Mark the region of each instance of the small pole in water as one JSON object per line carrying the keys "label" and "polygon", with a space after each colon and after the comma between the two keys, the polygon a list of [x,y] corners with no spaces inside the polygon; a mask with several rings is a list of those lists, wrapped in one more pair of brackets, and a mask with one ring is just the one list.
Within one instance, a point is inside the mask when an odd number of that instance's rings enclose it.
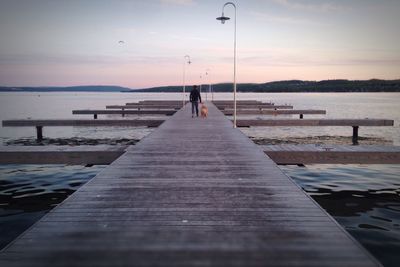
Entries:
{"label": "small pole in water", "polygon": [[359,126],[352,126],[353,128],[353,134],[352,139],[353,145],[358,145],[358,132]]}

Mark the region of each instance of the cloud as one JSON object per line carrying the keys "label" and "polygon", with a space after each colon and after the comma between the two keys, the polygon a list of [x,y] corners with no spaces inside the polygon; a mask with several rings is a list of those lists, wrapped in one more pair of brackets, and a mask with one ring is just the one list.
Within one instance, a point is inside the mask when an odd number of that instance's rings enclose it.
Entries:
{"label": "cloud", "polygon": [[341,10],[345,9],[344,7],[334,3],[325,1],[320,1],[322,2],[317,4],[315,3],[306,3],[301,1],[295,0],[271,0],[274,2],[288,8],[292,9],[301,10],[305,10],[319,12],[324,12]]}
{"label": "cloud", "polygon": [[159,0],[162,2],[160,3],[166,4],[183,5],[191,5],[195,3],[194,0]]}

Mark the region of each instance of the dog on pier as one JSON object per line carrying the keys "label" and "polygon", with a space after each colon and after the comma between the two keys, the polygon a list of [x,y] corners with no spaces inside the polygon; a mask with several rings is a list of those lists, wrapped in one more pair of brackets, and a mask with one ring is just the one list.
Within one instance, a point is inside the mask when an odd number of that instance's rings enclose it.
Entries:
{"label": "dog on pier", "polygon": [[201,115],[202,118],[207,118],[208,116],[208,109],[206,105],[204,104],[202,104],[200,112],[201,110]]}

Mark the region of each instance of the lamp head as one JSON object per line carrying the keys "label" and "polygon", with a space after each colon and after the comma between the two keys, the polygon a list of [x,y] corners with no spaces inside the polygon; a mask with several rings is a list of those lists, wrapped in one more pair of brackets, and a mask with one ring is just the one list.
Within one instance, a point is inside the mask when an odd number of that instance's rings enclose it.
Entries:
{"label": "lamp head", "polygon": [[225,17],[224,14],[223,12],[221,17],[217,17],[216,19],[221,21],[222,24],[224,24],[226,20],[227,20],[231,19],[229,17]]}

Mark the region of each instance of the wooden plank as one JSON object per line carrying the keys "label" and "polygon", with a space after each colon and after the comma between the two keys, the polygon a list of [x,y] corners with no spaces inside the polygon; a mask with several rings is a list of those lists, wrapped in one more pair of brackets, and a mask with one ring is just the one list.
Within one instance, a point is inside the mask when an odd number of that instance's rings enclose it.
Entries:
{"label": "wooden plank", "polygon": [[[239,104],[262,104],[263,102],[256,100],[237,100],[236,103]],[[224,104],[229,104],[233,105],[234,104],[233,100],[215,100],[211,102],[215,105]],[[269,103],[264,103],[267,104],[272,104],[271,102]]]}
{"label": "wooden plank", "polygon": [[394,120],[382,119],[291,119],[257,120],[248,120],[238,119],[237,122],[237,126],[240,127],[263,126],[394,126]]}
{"label": "wooden plank", "polygon": [[140,126],[157,127],[162,124],[165,120],[138,120],[140,119],[132,120],[82,120],[66,119],[64,120],[60,119],[38,120],[29,119],[25,120],[2,120],[2,127],[17,127],[40,126],[79,126],[83,127],[104,126],[111,126],[109,127],[118,126]]}
{"label": "wooden plank", "polygon": [[85,115],[104,114],[125,114],[144,115],[172,115],[177,111],[175,110],[123,110],[125,111],[119,110],[74,110],[73,109],[72,114],[78,114],[82,115],[87,114]]}
{"label": "wooden plank", "polygon": [[182,100],[143,100],[138,102],[138,103],[153,104],[171,104],[182,103]]}
{"label": "wooden plank", "polygon": [[16,146],[4,146],[0,147],[0,164],[60,164],[79,165],[84,164],[103,165],[112,163],[114,161],[124,153],[126,146],[117,146],[98,145],[94,146]]}
{"label": "wooden plank", "polygon": [[106,109],[121,109],[125,110],[132,109],[149,110],[147,109],[153,110],[157,109],[158,110],[172,110],[170,109],[178,110],[182,108],[182,104],[180,105],[146,105],[138,104],[136,105],[108,105],[107,104]]}
{"label": "wooden plank", "polygon": [[[238,106],[237,104],[237,109],[293,109],[293,106],[291,105],[280,105],[262,104],[256,104],[252,105],[246,104],[239,104]],[[233,109],[233,105],[217,105],[218,108],[222,110],[227,109]]]}
{"label": "wooden plank", "polygon": [[345,146],[331,145],[327,146],[309,145],[262,145],[261,147],[268,156],[278,164],[400,164],[400,147],[376,146]]}
{"label": "wooden plank", "polygon": [[[269,109],[265,110],[266,109],[243,109],[239,108],[238,110],[237,108],[237,114],[240,115],[280,115],[301,114],[326,114],[326,110],[295,110],[287,109],[273,110]],[[226,109],[222,111],[224,115],[231,116],[232,116],[234,111],[231,109]]]}
{"label": "wooden plank", "polygon": [[222,266],[379,266],[378,262],[355,241],[329,216],[279,169],[275,163],[266,156],[261,149],[232,125],[214,105],[209,104],[209,115],[207,119],[191,118],[190,105],[186,106],[149,135],[133,147],[129,147],[124,154],[47,215],[0,253],[0,266],[127,266]]}

